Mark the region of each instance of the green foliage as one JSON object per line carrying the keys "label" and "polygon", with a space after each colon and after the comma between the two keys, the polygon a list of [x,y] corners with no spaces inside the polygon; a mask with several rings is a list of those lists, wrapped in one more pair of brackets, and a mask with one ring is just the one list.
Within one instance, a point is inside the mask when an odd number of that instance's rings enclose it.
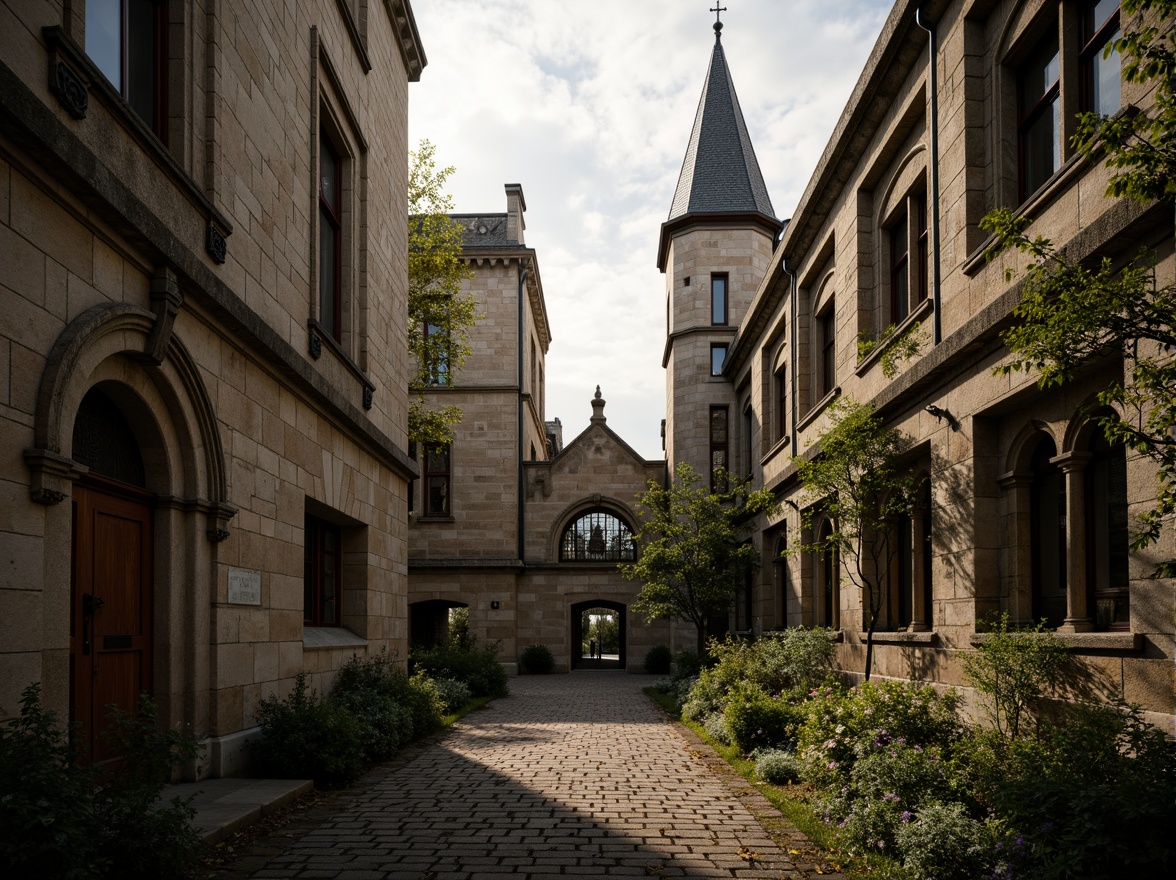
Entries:
{"label": "green foliage", "polygon": [[759,748],[777,748],[795,744],[796,731],[805,717],[802,709],[780,698],[771,696],[754,685],[744,684],[731,692],[724,708],[724,720],[732,743],[745,753],[749,753]]}
{"label": "green foliage", "polygon": [[725,718],[721,712],[707,717],[703,723],[704,729],[708,737],[715,741],[724,745],[732,745],[731,735],[726,725]]}
{"label": "green foliage", "polygon": [[528,674],[543,675],[550,674],[554,668],[554,657],[547,645],[537,644],[525,646],[520,657],[520,664],[523,672]]}
{"label": "green foliage", "polygon": [[390,759],[404,745],[411,741],[414,735],[414,722],[411,711],[398,700],[401,689],[395,679],[404,675],[393,663],[387,652],[362,660],[355,655],[345,663],[336,679],[330,695],[331,703],[349,712],[357,722],[365,763],[374,763]]}
{"label": "green foliage", "polygon": [[[1161,286],[1156,279],[1154,254],[1143,248],[1134,261],[1120,267],[1107,258],[1093,265],[1074,264],[1047,239],[1024,234],[1032,220],[1003,209],[988,214],[980,224],[996,235],[990,256],[1015,248],[1031,258],[1022,275],[1022,300],[1013,313],[1018,322],[1001,336],[1013,356],[997,372],[1035,370],[1042,389],[1070,381],[1081,366],[1099,355],[1118,354],[1127,366],[1128,382],[1113,381],[1097,398],[1100,405],[1119,412],[1094,416],[1111,444],[1122,442],[1157,465],[1157,499],[1153,506],[1139,515],[1131,546],[1138,551],[1156,542],[1176,510],[1176,361],[1170,354],[1176,343],[1176,285]],[[1121,54],[1124,81],[1152,86],[1150,109],[1133,108],[1109,117],[1082,114],[1073,143],[1088,157],[1105,154],[1107,167],[1114,170],[1106,194],[1146,203],[1176,196],[1176,54],[1173,50],[1174,0],[1126,0],[1121,4],[1123,29],[1113,48]],[[1160,561],[1156,574],[1176,577],[1176,559]]]}
{"label": "green foliage", "polygon": [[316,692],[308,690],[304,674],[298,674],[293,692],[283,700],[272,695],[259,701],[257,720],[261,730],[261,738],[255,749],[258,760],[269,775],[278,778],[311,778],[320,787],[343,786],[356,779],[364,769],[364,749],[360,722],[342,705],[319,699]]}
{"label": "green foliage", "polygon": [[824,682],[832,672],[836,646],[834,633],[828,628],[791,627],[782,631],[766,633],[755,642],[754,651],[758,666],[753,675],[768,692],[777,693],[789,690],[811,691]]}
{"label": "green foliage", "polygon": [[38,683],[23,690],[20,716],[0,726],[0,870],[14,877],[49,877],[67,880],[99,880],[110,878],[194,877],[199,838],[189,823],[193,813],[189,800],[174,799],[169,805],[156,803],[175,766],[197,754],[196,741],[180,733],[158,730],[153,704],[144,696],[136,713],[113,713],[109,737],[110,751],[125,756],[118,765],[99,768],[81,759],[54,714],[42,708]]}
{"label": "green foliage", "polygon": [[[429,386],[452,384],[453,378],[470,352],[469,333],[477,318],[474,296],[462,293],[462,285],[473,274],[461,260],[463,226],[449,216],[453,209],[452,200],[443,189],[454,168],[436,169],[434,145],[423,139],[416,151],[410,151],[408,191],[408,345],[417,369],[410,383],[412,391],[409,414],[409,439],[425,444],[442,445],[452,442],[454,426],[462,419],[458,407],[429,408],[423,392]],[[440,332],[425,332],[428,326],[439,328]]]}
{"label": "green foliage", "polygon": [[867,682],[871,673],[874,634],[885,593],[885,573],[891,571],[900,547],[893,534],[892,523],[899,515],[912,513],[922,482],[905,457],[910,441],[896,430],[885,428],[871,406],[846,398],[838,399],[829,409],[831,425],[818,436],[819,455],[811,460],[798,456],[791,459],[805,492],[801,515],[806,529],[813,529],[818,516],[827,517],[833,527],[826,538],[795,544],[787,551],[789,555],[835,552],[841,570],[851,584],[863,591],[863,605],[868,616],[866,658],[864,672]]}
{"label": "green foliage", "polygon": [[472,698],[472,694],[467,684],[453,679],[436,679],[435,684],[443,702],[443,710],[445,714],[451,714],[456,712],[468,703]]}
{"label": "green foliage", "polygon": [[649,649],[645,656],[643,666],[646,674],[666,675],[671,672],[673,656],[669,648],[664,645],[657,645]]}
{"label": "green foliage", "polygon": [[1005,736],[1015,739],[1034,727],[1039,718],[1043,695],[1070,664],[1071,659],[1063,643],[1041,624],[1031,628],[1010,628],[1009,616],[1005,613],[989,621],[990,633],[976,651],[962,654],[965,676],[970,684],[987,697],[985,708],[994,728]]}
{"label": "green foliage", "polygon": [[885,349],[881,359],[882,373],[888,379],[892,379],[898,374],[900,363],[918,356],[922,348],[921,323],[915,322],[901,334],[895,336],[896,326],[892,324],[887,326],[876,339],[864,333],[859,334],[857,345],[858,362],[860,363],[870,357],[880,346]]}
{"label": "green foliage", "polygon": [[637,561],[619,565],[623,577],[643,583],[632,609],[651,620],[659,618],[687,620],[695,625],[698,636],[698,649],[701,654],[708,620],[725,619],[738,586],[759,567],[759,550],[743,540],[753,531],[755,515],[776,510],[777,502],[769,489],[750,490],[747,481],[740,481],[720,469],[714,474],[715,486],[725,489],[712,492],[688,464],[678,463],[672,484],[667,488],[652,481],[638,499],[638,513],[643,522],[635,536],[641,550]]}
{"label": "green foliage", "polygon": [[410,656],[410,667],[416,671],[421,671],[436,679],[448,678],[463,682],[469,687],[474,697],[492,697],[505,696],[508,692],[508,677],[505,669],[498,659],[501,643],[493,642],[480,646],[474,637],[468,633],[463,637],[453,634],[449,642],[428,648],[417,647],[412,649]]}
{"label": "green foliage", "polygon": [[898,826],[895,839],[904,864],[917,880],[974,880],[981,877],[1008,877],[1009,865],[998,858],[999,852],[995,847],[993,828],[971,817],[961,803],[931,803],[919,811],[917,815]]}
{"label": "green foliage", "polygon": [[686,649],[675,653],[673,657],[673,676],[676,681],[686,678],[697,678],[703,667],[703,660],[698,652]]}
{"label": "green foliage", "polygon": [[803,777],[801,766],[794,752],[781,749],[760,749],[755,756],[755,773],[763,781],[778,785],[793,782],[799,782]]}

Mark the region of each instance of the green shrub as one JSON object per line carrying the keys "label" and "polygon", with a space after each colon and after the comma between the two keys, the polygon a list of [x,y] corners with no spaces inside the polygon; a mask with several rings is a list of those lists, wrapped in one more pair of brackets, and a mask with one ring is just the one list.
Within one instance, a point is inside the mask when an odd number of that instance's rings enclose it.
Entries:
{"label": "green shrub", "polygon": [[162,876],[183,878],[194,877],[200,840],[190,823],[193,812],[189,799],[159,805],[158,798],[178,763],[195,757],[198,746],[192,737],[158,729],[153,705],[144,695],[136,713],[113,713],[108,739],[110,752],[124,756],[120,764],[99,769],[79,757],[53,713],[40,707],[40,685],[32,684],[23,691],[20,716],[0,726],[0,873],[15,877],[44,877],[86,880],[116,877],[137,880]]}
{"label": "green shrub", "polygon": [[781,699],[770,696],[753,685],[742,685],[731,692],[723,714],[733,744],[746,754],[757,748],[772,748],[795,744],[795,732],[805,718],[803,710]]}
{"label": "green shrub", "polygon": [[803,778],[800,764],[794,752],[780,749],[768,749],[757,752],[755,760],[755,773],[763,781],[779,785],[790,782],[798,782]]}
{"label": "green shrub", "polygon": [[647,652],[644,659],[644,671],[649,674],[660,675],[667,675],[671,672],[673,658],[670,649],[663,645],[656,645]]}
{"label": "green shrub", "polygon": [[470,689],[465,683],[454,679],[436,679],[435,683],[438,691],[442,698],[445,714],[451,714],[456,712],[468,703],[472,697]]}
{"label": "green shrub", "polygon": [[690,650],[682,650],[673,655],[673,672],[672,677],[677,681],[688,679],[697,678],[704,666],[702,659],[696,651]]}
{"label": "green shrub", "polygon": [[984,823],[972,818],[961,804],[930,803],[913,816],[906,812],[895,833],[895,842],[903,863],[916,880],[975,880],[982,877],[1009,877],[1009,865],[998,861],[991,830]]}
{"label": "green shrub", "polygon": [[703,724],[704,729],[708,737],[717,742],[726,745],[731,745],[731,740],[730,733],[727,727],[723,714],[717,713],[706,718]]}
{"label": "green shrub", "polygon": [[466,683],[474,697],[492,697],[503,696],[508,693],[508,678],[505,668],[497,659],[501,644],[494,642],[481,647],[471,634],[430,648],[414,648],[410,656],[410,668],[414,671],[423,671],[436,679],[452,679]]}
{"label": "green shrub", "polygon": [[523,649],[520,659],[522,671],[527,674],[543,675],[551,673],[554,667],[554,658],[549,648],[541,644],[532,644]]}
{"label": "green shrub", "polygon": [[298,673],[293,691],[284,699],[271,696],[260,700],[257,715],[262,737],[253,750],[267,774],[280,778],[311,778],[321,787],[346,785],[358,777],[365,767],[360,723],[343,705],[319,699],[316,692],[308,692],[304,673]]}
{"label": "green shrub", "polygon": [[789,690],[800,690],[807,693],[821,685],[832,672],[835,649],[834,633],[829,628],[813,628],[793,627],[781,631],[766,633],[754,643],[753,650],[755,661],[750,675],[767,693],[779,693]]}
{"label": "green shrub", "polygon": [[414,738],[414,721],[411,710],[401,702],[394,676],[403,674],[386,653],[361,660],[355,654],[340,670],[330,695],[330,702],[350,713],[356,720],[365,763],[374,763],[390,759],[404,745]]}

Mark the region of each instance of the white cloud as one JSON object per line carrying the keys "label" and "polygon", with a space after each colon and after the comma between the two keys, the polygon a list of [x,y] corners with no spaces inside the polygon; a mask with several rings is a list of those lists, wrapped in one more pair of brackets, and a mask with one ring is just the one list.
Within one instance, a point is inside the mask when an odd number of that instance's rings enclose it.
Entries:
{"label": "white cloud", "polygon": [[[587,427],[595,385],[601,385],[610,426],[647,459],[661,457],[660,422],[664,414],[664,279],[655,268],[659,228],[669,208],[714,42],[707,0],[418,0],[413,7],[429,64],[410,90],[410,144],[427,137],[437,146],[439,162],[458,167],[450,186],[458,212],[505,211],[504,183],[522,183],[528,203],[526,242],[537,250],[554,338],[547,362],[547,417],[561,417],[567,441]],[[888,0],[744,0],[725,12],[723,38],[727,60],[777,215],[791,214],[856,81],[890,7]]]}

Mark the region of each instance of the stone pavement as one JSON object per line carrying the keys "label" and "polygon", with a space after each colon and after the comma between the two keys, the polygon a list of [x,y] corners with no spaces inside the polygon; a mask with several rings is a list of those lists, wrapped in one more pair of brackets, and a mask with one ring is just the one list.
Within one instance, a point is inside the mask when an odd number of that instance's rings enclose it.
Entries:
{"label": "stone pavement", "polygon": [[[775,812],[751,787],[714,772],[714,753],[670,722],[641,691],[652,679],[618,672],[579,672],[568,675],[515,678],[510,695],[465,718],[441,737],[359,783],[319,824],[303,827],[252,876],[256,878],[332,878],[336,880],[486,880],[508,876],[533,880],[558,876],[601,876],[739,878],[758,880],[807,877],[822,873],[808,856],[788,855],[751,812]],[[800,833],[784,824],[776,835],[792,851],[808,849]]]}

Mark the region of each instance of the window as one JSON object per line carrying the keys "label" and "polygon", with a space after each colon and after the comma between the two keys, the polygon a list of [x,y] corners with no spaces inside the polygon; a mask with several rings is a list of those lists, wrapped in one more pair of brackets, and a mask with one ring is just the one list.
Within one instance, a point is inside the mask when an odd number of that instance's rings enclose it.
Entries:
{"label": "window", "polygon": [[319,194],[319,322],[325,332],[337,342],[342,342],[342,265],[343,261],[342,208],[342,164],[339,154],[320,128],[319,155],[320,184]]}
{"label": "window", "polygon": [[429,385],[445,386],[450,384],[450,375],[448,371],[449,349],[450,338],[448,333],[443,327],[426,322],[424,333],[424,355],[430,364],[427,372]]}
{"label": "window", "polygon": [[724,274],[711,275],[711,325],[728,325],[728,276]]}
{"label": "window", "polygon": [[750,401],[745,401],[743,411],[743,447],[742,452],[744,465],[743,472],[745,477],[751,478],[753,474],[753,446],[752,442],[753,424],[753,412]]}
{"label": "window", "polygon": [[[414,512],[414,504],[417,479],[413,479],[408,482],[407,497],[407,512],[410,514]],[[418,459],[417,448],[417,441],[409,439],[408,450],[409,457],[416,463]]]}
{"label": "window", "polygon": [[424,482],[425,489],[424,508],[424,515],[428,517],[450,517],[451,450],[448,445],[426,447]]}
{"label": "window", "polygon": [[774,391],[775,442],[780,442],[787,436],[788,393],[786,365],[781,364],[773,375]]}
{"label": "window", "polygon": [[606,510],[594,509],[580,516],[566,528],[561,538],[560,549],[560,560],[564,562],[607,562],[630,561],[635,560],[635,547],[631,529],[625,522]]}
{"label": "window", "polygon": [[1119,18],[1119,4],[1113,0],[1094,0],[1083,5],[1082,38],[1083,44],[1080,55],[1080,64],[1082,75],[1082,85],[1080,96],[1081,109],[1111,116],[1119,110],[1121,99],[1121,69],[1119,53],[1112,51],[1108,57],[1103,58],[1103,51],[1109,42],[1116,40],[1120,37]]}
{"label": "window", "polygon": [[1062,153],[1061,135],[1060,60],[1057,28],[1053,25],[1048,33],[1034,48],[1018,74],[1018,132],[1020,163],[1020,198],[1025,200],[1040,188],[1061,165]]}
{"label": "window", "polygon": [[538,392],[538,386],[537,347],[535,341],[532,339],[530,348],[531,360],[531,390],[532,396],[537,398]]}
{"label": "window", "polygon": [[165,0],[85,0],[85,37],[87,54],[134,111],[161,140],[166,144],[167,102],[167,24]]}
{"label": "window", "polygon": [[310,626],[340,626],[339,611],[340,607],[341,531],[339,527],[307,513],[305,520],[304,589],[304,624]]}
{"label": "window", "polygon": [[[712,492],[721,492],[726,491],[726,483],[725,474],[728,469],[729,461],[728,457],[729,415],[727,406],[711,406],[710,411],[710,446],[711,468],[710,488]],[[716,471],[724,471],[724,477],[716,478]]]}
{"label": "window", "polygon": [[1090,608],[1096,629],[1128,629],[1130,625],[1128,552],[1129,540],[1126,465],[1126,453],[1123,445],[1109,446],[1101,431],[1096,433],[1089,447],[1092,457],[1086,465],[1085,510],[1086,521],[1087,581],[1090,592]]}
{"label": "window", "polygon": [[788,558],[785,554],[787,549],[786,526],[782,526],[783,530],[775,540],[772,561],[777,600],[776,619],[776,628],[784,628],[788,627],[789,579]]}
{"label": "window", "polygon": [[835,629],[839,629],[839,574],[838,567],[839,561],[836,545],[830,540],[833,532],[831,523],[825,518],[818,529],[818,550],[816,559],[818,572],[817,587],[819,591],[815,609],[819,615],[814,625]]}
{"label": "window", "polygon": [[832,302],[823,313],[817,317],[818,333],[821,348],[820,385],[820,390],[822,397],[832,392],[836,385],[835,344],[835,314]]}
{"label": "window", "polygon": [[904,208],[891,224],[889,231],[890,247],[890,292],[889,323],[896,325],[902,322],[913,308],[927,299],[928,230],[927,223],[926,200],[922,194],[908,196],[905,200]]}
{"label": "window", "polygon": [[721,376],[723,367],[728,350],[728,344],[711,344],[711,376]]}
{"label": "window", "polygon": [[1048,626],[1055,628],[1063,623],[1067,616],[1066,495],[1064,477],[1057,465],[1052,462],[1056,449],[1052,440],[1043,437],[1035,450],[1031,460],[1032,481],[1030,492],[1032,579],[1032,613],[1034,620],[1046,622]]}

